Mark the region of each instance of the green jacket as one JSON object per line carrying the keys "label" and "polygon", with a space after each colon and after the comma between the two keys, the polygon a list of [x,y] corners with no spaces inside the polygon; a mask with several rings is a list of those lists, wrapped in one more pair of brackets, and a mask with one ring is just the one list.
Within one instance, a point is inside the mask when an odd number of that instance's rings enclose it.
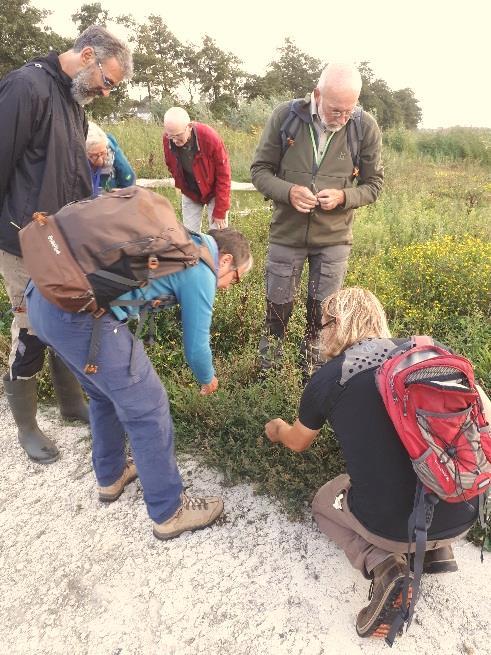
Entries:
{"label": "green jacket", "polygon": [[[288,147],[282,159],[280,129],[289,111],[289,101],[275,108],[261,136],[251,168],[251,175],[254,186],[263,194],[274,201],[274,208],[270,230],[270,242],[295,247],[312,247],[352,243],[353,209],[375,202],[383,184],[383,167],[381,163],[381,133],[375,120],[368,112],[363,112],[363,137],[360,154],[360,173],[357,184],[353,175],[353,164],[347,141],[346,126],[334,135],[317,173],[313,176],[314,153],[308,122],[301,121],[294,143]],[[312,181],[319,191],[325,188],[343,189],[346,197],[345,204],[327,212],[317,207],[307,215],[294,210],[289,201],[289,191],[294,184],[312,188]],[[311,123],[310,94],[305,99],[303,114]],[[316,135],[314,126],[311,131]]]}

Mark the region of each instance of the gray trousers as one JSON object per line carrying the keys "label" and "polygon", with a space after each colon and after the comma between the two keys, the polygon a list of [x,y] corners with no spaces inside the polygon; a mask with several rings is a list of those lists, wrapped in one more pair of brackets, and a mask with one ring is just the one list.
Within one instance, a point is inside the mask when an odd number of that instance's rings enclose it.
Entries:
{"label": "gray trousers", "polygon": [[307,308],[307,334],[313,337],[321,324],[320,303],[328,296],[341,288],[346,273],[351,246],[347,245],[337,245],[314,248],[287,246],[271,243],[268,250],[266,265],[266,290],[267,306],[266,327],[269,332],[282,338],[292,311],[294,297],[299,287],[304,264],[308,262],[309,270]]}
{"label": "gray trousers", "polygon": [[[351,485],[348,474],[342,474],[322,486],[315,496],[312,505],[313,516],[320,530],[342,549],[353,567],[361,572],[368,579],[372,570],[392,554],[406,554],[408,550],[408,543],[386,539],[372,533],[363,526],[350,511],[347,500],[348,492]],[[426,545],[426,550],[431,550],[450,545],[457,539],[465,535],[469,530],[465,530],[462,534],[452,538],[440,540],[428,541]],[[413,542],[411,552],[416,548]]]}
{"label": "gray trousers", "polygon": [[[195,232],[201,232],[202,216],[204,205],[194,201],[182,193],[182,200],[181,198],[183,222],[187,228]],[[206,206],[209,228],[207,229],[216,229],[219,227],[213,218],[213,213],[215,206],[215,198],[213,197]],[[225,218],[225,223],[220,225],[220,227],[228,227],[228,211]]]}

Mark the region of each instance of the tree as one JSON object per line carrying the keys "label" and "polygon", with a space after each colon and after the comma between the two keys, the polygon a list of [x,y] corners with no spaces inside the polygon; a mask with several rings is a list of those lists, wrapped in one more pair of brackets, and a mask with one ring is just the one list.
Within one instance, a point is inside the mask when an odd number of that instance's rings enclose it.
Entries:
{"label": "tree", "polygon": [[169,29],[161,17],[157,15],[150,15],[145,23],[136,26],[134,39],[135,43],[135,49],[133,55],[134,70],[133,83],[145,86],[150,101],[157,95],[171,94],[179,85],[182,80],[181,68],[183,61],[184,48],[180,42]]}
{"label": "tree", "polygon": [[51,12],[30,6],[30,0],[2,0],[2,11],[0,15],[0,76],[4,75],[11,70],[18,68],[31,59],[37,56],[46,54],[50,49],[65,50],[69,47],[68,41],[54,32],[48,27],[43,26],[43,22]]}
{"label": "tree", "polygon": [[304,96],[315,88],[323,67],[321,61],[301,51],[291,38],[286,38],[283,46],[278,49],[280,57],[269,64],[266,74],[262,77],[254,76],[248,76],[244,85],[244,93],[249,100],[259,97],[267,98],[272,96],[279,97],[297,97]]}
{"label": "tree", "polygon": [[422,111],[412,89],[408,88],[401,89],[394,92],[394,99],[398,102],[402,112],[404,126],[408,129],[416,129],[422,118]]}
{"label": "tree", "polygon": [[79,34],[92,25],[98,25],[105,27],[109,19],[109,15],[108,11],[102,9],[101,3],[98,2],[94,3],[83,4],[78,12],[74,13],[71,17],[73,22],[78,25],[78,30]]}
{"label": "tree", "polygon": [[225,104],[236,103],[236,99],[242,85],[244,74],[240,67],[241,61],[232,53],[221,50],[213,39],[207,35],[204,35],[200,49],[196,49],[188,62],[190,74],[195,81],[201,94],[217,106]]}

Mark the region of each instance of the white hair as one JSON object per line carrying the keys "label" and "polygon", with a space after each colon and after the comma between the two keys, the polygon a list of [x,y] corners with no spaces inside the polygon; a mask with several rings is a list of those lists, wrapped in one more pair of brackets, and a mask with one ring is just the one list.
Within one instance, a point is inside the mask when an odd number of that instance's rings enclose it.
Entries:
{"label": "white hair", "polygon": [[191,121],[188,112],[184,108],[180,107],[171,107],[165,112],[164,117],[164,125],[172,125],[178,127],[184,127],[188,125]]}
{"label": "white hair", "polygon": [[87,151],[92,147],[96,145],[102,144],[107,147],[108,139],[106,134],[96,123],[89,121],[88,126],[88,132],[86,140],[86,149]]}
{"label": "white hair", "polygon": [[344,91],[352,91],[359,95],[362,85],[362,79],[359,71],[354,64],[344,63],[329,63],[323,70],[318,81],[317,88],[322,92],[328,89]]}

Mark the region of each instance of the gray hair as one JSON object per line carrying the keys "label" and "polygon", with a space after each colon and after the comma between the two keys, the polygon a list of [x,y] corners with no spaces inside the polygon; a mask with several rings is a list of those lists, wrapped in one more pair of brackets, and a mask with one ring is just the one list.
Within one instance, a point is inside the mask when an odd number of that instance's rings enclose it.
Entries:
{"label": "gray hair", "polygon": [[108,139],[106,133],[95,123],[89,120],[88,127],[88,132],[86,140],[86,149],[88,152],[90,148],[95,145],[102,144],[107,147]]}
{"label": "gray hair", "polygon": [[318,82],[317,87],[321,92],[327,88],[333,87],[337,90],[347,90],[355,92],[359,95],[362,85],[362,79],[359,71],[354,64],[342,63],[330,63],[322,71]]}
{"label": "gray hair", "polygon": [[74,43],[72,50],[75,52],[80,52],[86,47],[92,47],[97,57],[102,63],[114,57],[120,66],[124,79],[130,79],[133,73],[133,66],[132,55],[128,45],[113,35],[103,27],[97,25],[93,25],[88,27],[85,31],[81,33]]}
{"label": "gray hair", "polygon": [[239,268],[247,264],[247,272],[252,268],[253,262],[249,242],[243,234],[237,230],[232,228],[225,228],[221,229],[215,229],[209,230],[208,234],[213,237],[217,244],[220,255],[224,254],[228,254],[232,255],[236,267]]}

